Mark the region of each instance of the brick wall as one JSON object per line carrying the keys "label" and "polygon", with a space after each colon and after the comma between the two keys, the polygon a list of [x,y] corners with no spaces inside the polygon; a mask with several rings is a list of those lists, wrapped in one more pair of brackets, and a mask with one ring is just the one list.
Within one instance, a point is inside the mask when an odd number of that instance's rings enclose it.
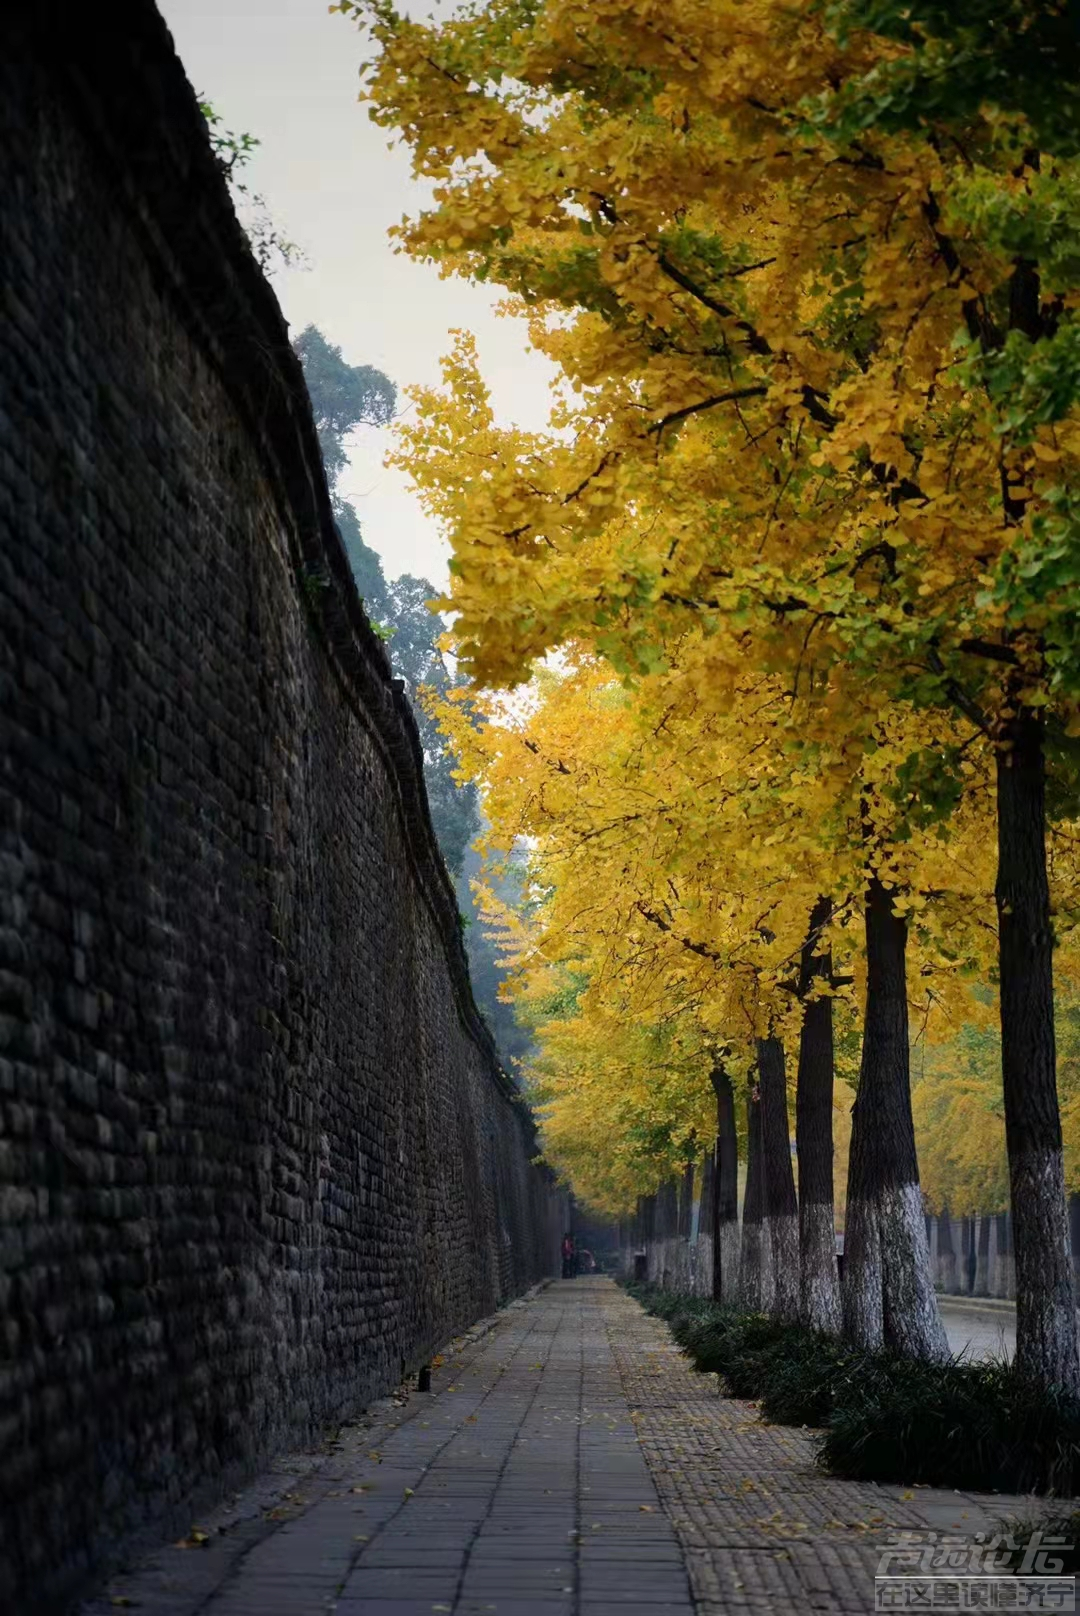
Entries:
{"label": "brick wall", "polygon": [[333,526],[303,382],[274,298],[247,254],[168,35],[149,0],[112,0],[103,8],[40,0],[0,20],[0,1493],[0,1610],[54,1610],[138,1531],[190,1524],[191,1511],[274,1452],[364,1404],[453,1333],[553,1269],[564,1210],[540,1168],[530,1119],[501,1073],[469,993],[452,892],[434,849],[412,719],[360,610]]}

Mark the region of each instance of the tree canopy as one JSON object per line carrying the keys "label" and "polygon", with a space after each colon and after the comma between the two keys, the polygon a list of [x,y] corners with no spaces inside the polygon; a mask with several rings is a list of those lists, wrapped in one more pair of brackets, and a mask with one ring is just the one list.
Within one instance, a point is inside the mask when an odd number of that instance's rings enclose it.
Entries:
{"label": "tree canopy", "polygon": [[[365,90],[374,118],[403,138],[432,200],[397,232],[402,248],[450,273],[496,284],[561,375],[547,431],[525,432],[496,420],[470,337],[459,333],[440,388],[416,390],[397,454],[451,541],[455,649],[473,690],[523,683],[557,650],[564,676],[521,722],[492,708],[478,740],[445,715],[468,771],[482,779],[496,835],[533,837],[546,899],[521,965],[568,1013],[539,1028],[541,1059],[610,1075],[602,1088],[637,1140],[650,1132],[624,1110],[637,1081],[652,1105],[687,1049],[700,1095],[715,1061],[754,1061],[749,1099],[774,1176],[786,1157],[774,1081],[778,1039],[800,1039],[800,1084],[814,1003],[848,975],[862,1035],[851,1152],[845,1322],[856,1339],[934,1355],[943,1345],[929,1289],[909,1085],[911,1028],[925,982],[935,1009],[955,998],[965,971],[984,981],[1000,1019],[1003,1114],[1016,1238],[1020,1361],[1042,1380],[1080,1389],[1056,1081],[1052,948],[1077,914],[1071,856],[1080,707],[1077,480],[1080,451],[1076,108],[1048,91],[1054,71],[1076,79],[1073,6],[982,0],[973,8],[800,0],[491,0],[439,21],[414,21],[383,0],[343,0],[371,40]],[[766,1216],[782,1277],[789,1214],[764,1175]],[[679,1084],[668,1144],[684,1149],[693,1105]],[[784,969],[829,954],[828,977]]]}
{"label": "tree canopy", "polygon": [[393,419],[397,401],[397,388],[381,371],[369,365],[350,365],[344,360],[341,348],[330,343],[315,325],[308,325],[295,340],[294,347],[303,364],[315,415],[315,421],[328,480],[336,496],[339,478],[347,462],[347,441],[351,433],[360,425],[385,426]]}

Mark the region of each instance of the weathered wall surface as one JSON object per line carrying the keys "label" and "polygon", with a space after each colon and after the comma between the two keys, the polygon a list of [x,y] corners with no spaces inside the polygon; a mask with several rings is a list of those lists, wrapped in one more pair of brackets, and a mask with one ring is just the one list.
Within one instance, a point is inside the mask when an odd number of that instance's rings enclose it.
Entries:
{"label": "weathered wall surface", "polygon": [[149,0],[113,0],[103,9],[44,0],[0,20],[0,1498],[0,1609],[51,1610],[140,1525],[190,1524],[192,1508],[278,1450],[380,1394],[454,1332],[554,1268],[563,1210],[535,1155],[531,1121],[501,1075],[469,995],[452,894],[434,849],[412,723],[359,607],[333,525],[304,387],[275,301],[246,253],[169,38]]}

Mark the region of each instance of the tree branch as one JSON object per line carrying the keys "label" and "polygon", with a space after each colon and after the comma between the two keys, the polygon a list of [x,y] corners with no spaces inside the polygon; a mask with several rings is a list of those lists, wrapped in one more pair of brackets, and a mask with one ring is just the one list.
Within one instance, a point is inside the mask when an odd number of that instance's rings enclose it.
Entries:
{"label": "tree branch", "polygon": [[722,963],[722,956],[704,944],[695,942],[690,939],[682,937],[675,933],[671,924],[649,907],[640,899],[634,905],[644,917],[670,936],[684,948],[715,963]]}
{"label": "tree branch", "polygon": [[745,387],[709,397],[699,402],[670,413],[647,429],[647,435],[659,434],[665,427],[695,414],[724,403],[732,402],[752,397],[764,396],[768,389],[763,385],[750,385]]}
{"label": "tree branch", "polygon": [[1019,665],[1019,659],[1014,649],[1008,646],[976,639],[967,639],[959,642],[959,651],[1014,666]]}

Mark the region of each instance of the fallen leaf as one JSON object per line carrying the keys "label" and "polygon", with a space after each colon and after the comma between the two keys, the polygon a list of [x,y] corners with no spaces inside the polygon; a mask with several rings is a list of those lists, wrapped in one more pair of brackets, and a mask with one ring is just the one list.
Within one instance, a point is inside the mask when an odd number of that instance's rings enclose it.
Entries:
{"label": "fallen leaf", "polygon": [[198,1527],[193,1527],[187,1538],[177,1541],[176,1547],[183,1548],[206,1547],[209,1541],[210,1534]]}

